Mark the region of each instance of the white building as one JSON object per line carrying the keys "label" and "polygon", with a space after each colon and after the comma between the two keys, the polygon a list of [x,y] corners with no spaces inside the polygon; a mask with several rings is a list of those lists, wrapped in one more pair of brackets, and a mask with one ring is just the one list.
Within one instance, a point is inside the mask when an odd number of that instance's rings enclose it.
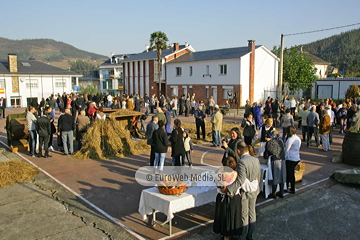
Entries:
{"label": "white building", "polygon": [[81,77],[82,75],[64,70],[35,60],[17,60],[17,54],[9,54],[7,59],[0,59],[0,97],[6,98],[6,106],[10,107],[25,107],[29,105],[31,101],[35,100],[40,102],[42,98],[46,98],[53,94],[66,92],[68,93],[72,92],[72,80],[75,80],[77,87],[78,85],[78,77]]}
{"label": "white building", "polygon": [[193,52],[185,54],[171,61],[166,64],[166,73],[167,95],[169,96],[196,93],[197,100],[206,100],[211,96],[213,96],[217,104],[222,105],[228,97],[236,94],[241,106],[245,104],[246,99],[250,99],[251,102],[256,101],[262,101],[268,96],[276,97],[276,89],[278,81],[278,66],[279,58],[264,46],[255,46],[255,41],[249,40],[248,47],[242,47]]}
{"label": "white building", "polygon": [[100,65],[99,75],[100,79],[100,88],[101,92],[105,93],[109,93],[113,96],[124,93],[125,89],[123,78],[123,60],[127,58],[132,55],[121,54],[117,54],[119,55],[113,55],[106,61]]}
{"label": "white building", "polygon": [[316,73],[315,74],[318,79],[325,78],[327,77],[328,73],[328,68],[331,63],[324,60],[308,52],[304,52],[304,53],[308,58],[312,60],[316,69]]}
{"label": "white building", "polygon": [[345,94],[348,88],[354,83],[360,86],[360,78],[359,78],[353,77],[355,78],[325,78],[317,80],[313,85],[311,98],[314,99],[324,99],[328,98],[339,99],[345,99]]}

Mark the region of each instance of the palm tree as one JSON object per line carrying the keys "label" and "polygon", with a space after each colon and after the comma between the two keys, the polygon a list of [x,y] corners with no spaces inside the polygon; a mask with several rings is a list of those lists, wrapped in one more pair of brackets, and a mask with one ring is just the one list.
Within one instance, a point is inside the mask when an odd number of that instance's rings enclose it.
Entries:
{"label": "palm tree", "polygon": [[162,51],[168,48],[166,42],[169,41],[169,40],[164,32],[158,31],[151,33],[150,42],[150,50],[156,50],[158,59],[158,71],[159,77],[158,75],[159,85],[159,91],[161,95],[161,75],[162,77],[161,70],[161,59]]}

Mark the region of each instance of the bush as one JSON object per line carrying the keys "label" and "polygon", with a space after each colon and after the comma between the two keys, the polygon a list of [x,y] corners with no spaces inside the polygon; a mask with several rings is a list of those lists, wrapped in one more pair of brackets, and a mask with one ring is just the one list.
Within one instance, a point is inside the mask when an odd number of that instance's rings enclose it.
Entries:
{"label": "bush", "polygon": [[346,99],[353,98],[358,98],[360,95],[360,89],[358,85],[354,83],[354,84],[351,85],[347,90],[345,94]]}

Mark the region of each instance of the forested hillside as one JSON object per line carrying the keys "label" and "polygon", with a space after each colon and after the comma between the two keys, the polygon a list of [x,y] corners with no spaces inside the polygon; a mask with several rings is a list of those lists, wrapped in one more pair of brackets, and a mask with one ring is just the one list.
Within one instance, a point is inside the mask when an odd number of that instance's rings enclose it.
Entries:
{"label": "forested hillside", "polygon": [[359,75],[360,67],[360,29],[356,29],[349,31],[320,40],[307,44],[303,45],[303,50],[311,53],[331,63],[332,66],[341,69],[339,70],[345,69],[345,76],[348,77],[355,76]]}
{"label": "forested hillside", "polygon": [[66,59],[72,58],[83,59],[88,59],[95,60],[108,58],[105,56],[81,50],[74,47],[68,44],[49,39],[35,39],[13,40],[5,38],[0,38],[0,58],[7,58],[8,53],[13,53],[17,54],[19,59],[28,59],[33,58],[33,59],[51,62],[56,61],[60,61]]}

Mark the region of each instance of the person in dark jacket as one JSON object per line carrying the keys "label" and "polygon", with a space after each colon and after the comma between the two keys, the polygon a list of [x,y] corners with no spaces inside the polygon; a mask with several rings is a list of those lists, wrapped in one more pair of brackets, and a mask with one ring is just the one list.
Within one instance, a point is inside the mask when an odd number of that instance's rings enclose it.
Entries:
{"label": "person in dark jacket", "polygon": [[171,133],[170,129],[171,123],[171,116],[170,112],[165,105],[164,107],[163,105],[163,109],[166,119],[166,123],[165,125],[166,133],[170,134]]}
{"label": "person in dark jacket", "polygon": [[161,119],[158,123],[159,128],[153,132],[152,139],[152,143],[154,147],[155,157],[154,164],[154,168],[157,169],[159,164],[159,170],[163,172],[163,168],[167,151],[168,145],[169,145],[168,141],[167,134],[165,131],[165,127],[164,123]]}
{"label": "person in dark jacket", "polygon": [[188,98],[190,97],[186,98],[185,103],[185,117],[188,117],[190,112],[191,106],[190,98]]}
{"label": "person in dark jacket", "polygon": [[[70,109],[65,109],[65,114],[61,115],[58,120],[58,135],[62,134],[61,135],[62,141],[64,149],[64,155],[68,155],[69,154],[73,155],[74,154],[73,141],[73,132],[75,129],[75,123],[74,118],[70,113]],[[69,147],[68,145],[69,142]]]}
{"label": "person in dark jacket", "polygon": [[179,103],[180,107],[179,111],[179,115],[182,115],[184,111],[185,105],[185,95],[183,94],[180,99]]}
{"label": "person in dark jacket", "polygon": [[241,126],[244,130],[243,129],[244,142],[248,145],[252,145],[252,140],[254,137],[256,132],[255,127],[255,126],[252,113],[248,113],[250,114],[244,114],[244,118],[242,122]]}
{"label": "person in dark jacket", "polygon": [[236,128],[232,128],[230,132],[230,139],[229,141],[223,140],[222,143],[222,147],[225,151],[223,155],[222,164],[224,165],[226,160],[228,157],[232,157],[237,161],[239,161],[240,158],[237,151],[237,146],[241,141],[241,137],[239,128],[235,127]]}
{"label": "person in dark jacket", "polygon": [[[48,146],[51,133],[51,126],[50,121],[46,114],[45,114],[39,118],[38,119],[36,122],[36,129],[39,136],[39,149],[38,156],[46,158],[51,157],[48,153]],[[42,155],[42,147],[44,147],[45,153],[46,154]],[[47,108],[46,107],[45,112],[49,112],[49,108]]]}
{"label": "person in dark jacket", "polygon": [[179,119],[175,119],[174,122],[174,128],[171,135],[170,140],[172,148],[172,156],[175,160],[175,166],[182,166],[184,163],[184,159],[185,151],[183,137],[183,130],[181,127],[181,122]]}
{"label": "person in dark jacket", "polygon": [[205,136],[206,132],[205,131],[205,123],[204,119],[206,118],[206,115],[204,111],[203,110],[203,106],[201,105],[197,107],[194,114],[196,126],[197,139],[199,140],[200,138],[200,129],[201,127],[202,137],[203,135],[203,140],[205,140]]}
{"label": "person in dark jacket", "polygon": [[154,150],[154,146],[152,142],[152,137],[153,133],[157,128],[158,130],[158,117],[157,117],[154,115],[153,114],[151,122],[147,124],[146,128],[147,144],[148,146],[149,144],[151,148],[150,155],[150,166],[154,166],[155,154]]}

